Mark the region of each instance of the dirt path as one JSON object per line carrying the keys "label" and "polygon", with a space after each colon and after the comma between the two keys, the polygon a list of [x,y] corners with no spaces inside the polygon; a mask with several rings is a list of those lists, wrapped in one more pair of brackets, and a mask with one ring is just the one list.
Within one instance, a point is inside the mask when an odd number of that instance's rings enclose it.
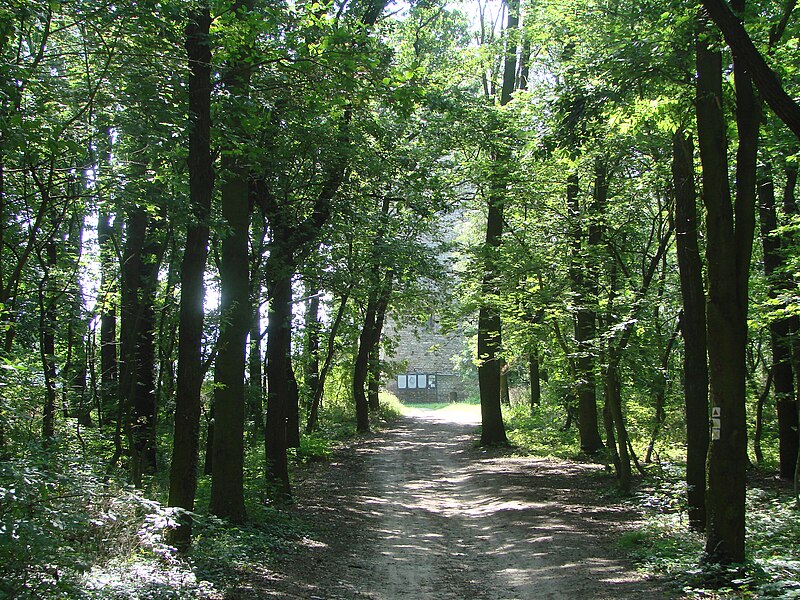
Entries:
{"label": "dirt path", "polygon": [[613,540],[636,516],[615,507],[608,507],[596,496],[602,482],[590,473],[599,467],[536,459],[508,457],[474,448],[475,424],[467,419],[459,423],[421,412],[398,422],[393,428],[342,452],[332,464],[322,466],[297,485],[298,510],[316,525],[316,537],[282,560],[276,573],[265,573],[243,585],[236,597],[343,600],[372,599],[458,600],[671,598],[677,596],[662,583],[642,580],[613,548]]}

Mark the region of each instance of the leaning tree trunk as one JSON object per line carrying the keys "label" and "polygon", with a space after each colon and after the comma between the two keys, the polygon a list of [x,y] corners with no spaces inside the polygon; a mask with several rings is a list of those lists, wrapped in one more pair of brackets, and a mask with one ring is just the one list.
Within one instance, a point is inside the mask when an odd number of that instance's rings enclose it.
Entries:
{"label": "leaning tree trunk", "polygon": [[705,300],[702,261],[699,250],[697,204],[694,180],[693,151],[691,142],[680,129],[673,138],[673,158],[672,167],[675,202],[676,251],[679,269],[683,310],[681,321],[681,330],[684,342],[683,368],[684,372],[684,399],[686,418],[687,462],[686,472],[688,513],[690,526],[697,531],[704,531],[706,522],[705,498],[706,478],[706,459],[709,441],[708,373],[707,360]]}

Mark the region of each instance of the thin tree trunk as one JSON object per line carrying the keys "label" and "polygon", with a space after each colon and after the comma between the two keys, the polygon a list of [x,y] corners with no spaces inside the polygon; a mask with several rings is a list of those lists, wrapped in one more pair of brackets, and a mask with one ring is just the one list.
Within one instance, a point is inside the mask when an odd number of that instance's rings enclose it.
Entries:
{"label": "thin tree trunk", "polygon": [[40,320],[39,324],[40,342],[40,353],[44,375],[45,391],[45,400],[42,425],[42,436],[45,447],[50,445],[55,435],[55,423],[57,396],[56,385],[57,374],[56,369],[56,325],[57,317],[56,300],[48,290],[57,284],[53,281],[53,271],[57,266],[57,249],[55,240],[51,238],[46,241],[44,250],[45,256],[40,261],[44,274],[39,287],[39,302]]}
{"label": "thin tree trunk", "polygon": [[530,389],[530,405],[531,413],[535,412],[535,409],[540,405],[541,401],[540,365],[539,363],[538,348],[535,341],[533,348],[528,354]]}
{"label": "thin tree trunk", "polygon": [[337,312],[328,335],[325,358],[322,367],[320,371],[318,383],[310,406],[306,430],[308,434],[318,429],[319,410],[324,390],[324,385],[331,367],[335,353],[335,340],[342,322],[349,297],[353,287],[351,283],[345,291],[341,298]]}
{"label": "thin tree trunk", "polygon": [[287,419],[287,448],[300,448],[300,417],[299,394],[299,387],[294,372],[291,355],[287,359],[288,364],[287,375],[288,390]]}
{"label": "thin tree trunk", "polygon": [[255,281],[250,283],[259,290],[252,302],[252,319],[250,327],[250,343],[248,359],[248,372],[249,376],[248,391],[248,418],[253,424],[253,432],[262,433],[264,428],[263,399],[264,391],[262,383],[263,376],[262,367],[263,363],[262,352],[262,338],[260,304],[261,286],[260,281]]}
{"label": "thin tree trunk", "polygon": [[378,304],[376,314],[375,329],[373,343],[369,358],[368,401],[370,411],[374,412],[378,412],[380,408],[379,393],[381,372],[380,347],[383,330],[392,292],[394,275],[394,271],[390,269],[386,275],[384,281],[378,300]]}
{"label": "thin tree trunk", "polygon": [[[791,318],[774,319],[770,324],[770,338],[772,353],[772,366],[770,371],[774,388],[778,422],[779,460],[779,473],[782,478],[793,479],[798,451],[798,421],[791,358],[791,342],[790,338]],[[785,259],[777,229],[778,225],[775,203],[775,195],[771,174],[767,168],[761,176],[758,187],[760,230],[764,261],[764,271],[768,287],[768,296],[774,300],[787,288],[784,281]]]}
{"label": "thin tree trunk", "polygon": [[303,388],[303,395],[306,407],[309,412],[310,421],[310,411],[319,385],[320,369],[320,358],[319,335],[320,331],[319,312],[319,288],[307,279],[305,287],[305,294],[308,300],[305,316],[305,346]]}
{"label": "thin tree trunk", "polygon": [[651,435],[650,441],[647,448],[644,462],[648,464],[652,462],[652,457],[656,440],[666,417],[665,407],[667,388],[669,360],[671,353],[673,347],[681,328],[681,316],[679,315],[675,328],[668,341],[661,358],[661,366],[657,384],[655,414],[655,421]]}
{"label": "thin tree trunk", "polygon": [[[118,369],[117,360],[117,324],[115,295],[115,288],[117,280],[114,276],[116,251],[115,244],[115,228],[112,224],[112,216],[107,205],[110,201],[106,199],[106,204],[101,206],[98,218],[97,233],[100,252],[100,286],[98,302],[100,313],[100,388],[101,404],[110,414],[118,401],[117,384]],[[106,148],[105,163],[110,170],[111,161],[111,131],[107,130],[104,137]]]}

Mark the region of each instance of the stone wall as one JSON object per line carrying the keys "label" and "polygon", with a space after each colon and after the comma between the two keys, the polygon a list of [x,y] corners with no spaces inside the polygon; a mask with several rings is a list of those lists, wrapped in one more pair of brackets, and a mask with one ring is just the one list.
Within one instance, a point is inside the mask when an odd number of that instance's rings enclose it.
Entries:
{"label": "stone wall", "polygon": [[463,335],[459,332],[443,333],[433,316],[426,324],[414,327],[405,327],[395,322],[387,323],[386,335],[396,340],[397,345],[394,353],[387,361],[399,366],[400,371],[387,382],[386,389],[405,402],[443,402],[466,399],[468,390],[464,382],[454,369],[455,364],[453,358],[461,354],[463,347]]}

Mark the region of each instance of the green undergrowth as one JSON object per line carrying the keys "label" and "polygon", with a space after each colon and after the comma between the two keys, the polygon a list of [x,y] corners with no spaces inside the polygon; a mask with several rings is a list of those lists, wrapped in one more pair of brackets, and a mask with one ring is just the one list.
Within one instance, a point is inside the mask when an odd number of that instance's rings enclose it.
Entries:
{"label": "green undergrowth", "polygon": [[638,492],[634,501],[644,509],[644,522],[640,527],[624,534],[618,543],[638,564],[642,571],[669,579],[690,598],[800,598],[800,511],[793,496],[787,488],[779,485],[753,486],[747,493],[747,560],[746,564],[727,567],[704,564],[702,560],[704,537],[689,528],[686,514],[684,473],[681,465],[665,465],[660,477],[654,479],[654,485]]}
{"label": "green undergrowth", "polygon": [[[237,588],[246,577],[261,572],[279,554],[291,553],[298,542],[314,528],[291,505],[275,506],[264,485],[264,439],[252,439],[246,446],[244,471],[247,522],[237,526],[207,514],[210,497],[210,476],[203,475],[202,452],[194,518],[192,549],[182,556],[166,543],[166,534],[175,523],[175,510],[166,507],[168,480],[167,468],[145,482],[144,490],[137,490],[125,483],[125,472],[106,473],[105,461],[88,458],[97,455],[90,446],[100,442],[98,430],[85,430],[79,444],[73,436],[74,423],[68,422],[48,451],[35,443],[15,449],[19,457],[0,461],[0,598],[96,598],[179,599],[237,597]],[[289,452],[292,467],[330,459],[337,443],[356,434],[352,408],[332,406],[321,417],[321,431],[302,436],[300,447]],[[402,406],[396,399],[382,395],[380,413],[373,416],[373,425],[378,428],[401,416]],[[166,448],[162,448],[160,465],[168,465]]]}
{"label": "green undergrowth", "polygon": [[581,455],[577,430],[574,426],[567,429],[563,428],[564,421],[563,408],[548,404],[543,404],[532,413],[528,404],[516,404],[509,407],[504,407],[504,418],[508,438],[521,454],[568,459],[576,459]]}

